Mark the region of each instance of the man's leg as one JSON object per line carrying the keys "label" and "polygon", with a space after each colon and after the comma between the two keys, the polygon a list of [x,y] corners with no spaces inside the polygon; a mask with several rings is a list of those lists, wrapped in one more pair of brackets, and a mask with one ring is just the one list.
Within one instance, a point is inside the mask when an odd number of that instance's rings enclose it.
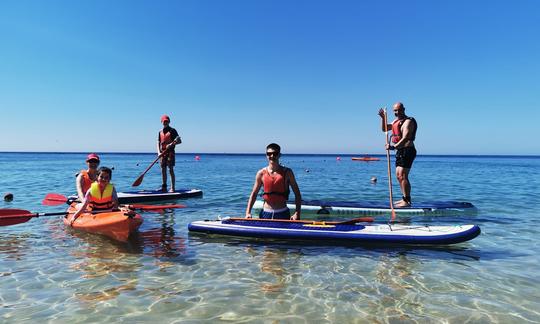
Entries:
{"label": "man's leg", "polygon": [[167,191],[167,165],[165,164],[161,166],[162,176],[162,191]]}
{"label": "man's leg", "polygon": [[175,179],[174,166],[170,165],[169,168],[171,179],[171,190],[169,191],[174,192],[175,190]]}
{"label": "man's leg", "polygon": [[408,177],[410,170],[410,168],[406,168],[397,166],[399,167],[396,167],[396,174],[398,181],[399,182],[401,191],[404,198],[396,203],[396,207],[406,207],[410,206],[411,202],[411,186]]}

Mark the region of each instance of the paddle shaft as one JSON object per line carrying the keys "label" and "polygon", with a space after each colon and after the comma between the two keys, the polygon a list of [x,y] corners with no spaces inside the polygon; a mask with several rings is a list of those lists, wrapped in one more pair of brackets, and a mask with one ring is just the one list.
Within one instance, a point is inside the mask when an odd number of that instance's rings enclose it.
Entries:
{"label": "paddle shaft", "polygon": [[[167,205],[157,205],[135,204],[124,204],[120,206],[124,206],[131,209],[151,210],[166,209],[180,208],[184,208],[187,206],[181,204]],[[70,204],[75,201],[62,195],[57,193],[49,193],[44,199],[42,203],[45,205],[53,206],[58,205],[65,203]]]}
{"label": "paddle shaft", "polygon": [[[386,149],[387,163],[388,178],[389,190],[389,200],[391,211],[392,218],[390,219],[393,221],[395,220],[396,216],[393,204],[393,191],[392,184],[391,169],[390,154],[389,149]],[[384,117],[385,133],[385,137],[386,145],[389,145],[388,134],[387,136],[388,131],[387,114],[386,106],[384,109]]]}
{"label": "paddle shaft", "polygon": [[45,213],[34,213],[28,212],[30,213],[20,214],[8,215],[4,215],[0,216],[0,219],[5,219],[20,218],[33,217],[52,216],[67,215],[68,213],[69,212],[65,212]]}

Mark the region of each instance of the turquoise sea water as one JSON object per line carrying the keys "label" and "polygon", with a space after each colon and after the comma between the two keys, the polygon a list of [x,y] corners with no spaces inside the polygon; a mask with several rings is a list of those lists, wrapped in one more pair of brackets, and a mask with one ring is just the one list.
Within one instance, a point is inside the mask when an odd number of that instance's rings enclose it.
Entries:
{"label": "turquoise sea water", "polygon": [[[204,197],[181,201],[189,207],[165,213],[144,212],[140,232],[126,245],[106,238],[67,230],[58,217],[41,217],[19,225],[0,228],[0,322],[127,322],[194,323],[198,322],[383,323],[531,323],[540,322],[539,229],[537,221],[540,216],[540,157],[421,156],[416,159],[411,175],[414,200],[469,200],[479,208],[476,214],[429,217],[415,216],[411,222],[435,224],[479,224],[483,233],[471,242],[451,246],[431,248],[401,247],[349,247],[287,244],[226,238],[212,238],[187,233],[187,224],[194,220],[243,215],[256,171],[267,163],[264,155],[201,155],[201,161],[194,161],[194,155],[177,155],[177,188],[202,188]],[[282,157],[282,162],[293,169],[305,199],[361,200],[387,201],[388,195],[386,162],[354,162],[346,155],[338,162],[335,155],[295,155]],[[13,192],[15,199],[11,202],[0,202],[0,208],[21,208],[36,212],[62,212],[66,206],[48,207],[39,204],[47,193],[55,192],[67,195],[74,192],[74,173],[84,167],[85,154],[33,153],[0,153],[0,193]],[[131,190],[130,185],[156,156],[149,154],[101,154],[102,165],[114,166],[113,181],[120,191]],[[146,175],[140,188],[156,189],[160,184],[160,170],[156,167]],[[378,184],[369,183],[372,176],[378,177]]]}

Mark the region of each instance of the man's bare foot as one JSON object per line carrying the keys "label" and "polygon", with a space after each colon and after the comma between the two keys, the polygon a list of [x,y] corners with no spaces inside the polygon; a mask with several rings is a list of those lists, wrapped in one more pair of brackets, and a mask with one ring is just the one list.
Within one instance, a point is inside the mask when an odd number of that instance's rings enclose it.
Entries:
{"label": "man's bare foot", "polygon": [[410,207],[411,205],[411,204],[405,201],[401,200],[402,201],[399,201],[394,204],[396,208],[397,207],[399,208],[406,207]]}
{"label": "man's bare foot", "polygon": [[394,202],[394,205],[402,204],[406,202],[402,199],[401,200]]}

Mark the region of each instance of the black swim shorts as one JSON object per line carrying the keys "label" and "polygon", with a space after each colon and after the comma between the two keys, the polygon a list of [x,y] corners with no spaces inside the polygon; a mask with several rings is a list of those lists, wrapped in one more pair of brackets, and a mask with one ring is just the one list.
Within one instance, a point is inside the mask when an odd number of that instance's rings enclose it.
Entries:
{"label": "black swim shorts", "polygon": [[160,163],[162,168],[169,166],[170,167],[174,167],[175,165],[175,152],[173,151],[168,153],[167,153],[162,156],[161,159]]}
{"label": "black swim shorts", "polygon": [[412,165],[417,153],[415,147],[413,146],[411,147],[406,147],[401,149],[397,149],[396,152],[395,159],[395,163],[396,167],[401,167],[409,169],[413,166]]}

